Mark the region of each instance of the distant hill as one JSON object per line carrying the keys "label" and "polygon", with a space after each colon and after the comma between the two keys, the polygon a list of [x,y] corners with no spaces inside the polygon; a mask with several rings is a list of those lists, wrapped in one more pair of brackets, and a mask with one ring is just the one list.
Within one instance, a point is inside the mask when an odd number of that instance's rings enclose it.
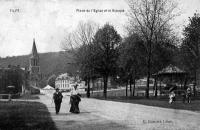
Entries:
{"label": "distant hill", "polygon": [[[41,53],[39,54],[40,60],[40,65],[41,73],[48,76],[54,74],[58,74],[68,72],[72,72],[75,68],[71,66],[67,63],[71,63],[73,59],[72,55],[69,53],[65,52],[61,51],[63,52],[57,52]],[[29,59],[30,55],[24,55],[22,56],[17,56],[2,58],[0,58],[0,67],[7,67],[9,65],[16,65],[14,66],[20,65],[22,67],[28,67],[29,65]]]}

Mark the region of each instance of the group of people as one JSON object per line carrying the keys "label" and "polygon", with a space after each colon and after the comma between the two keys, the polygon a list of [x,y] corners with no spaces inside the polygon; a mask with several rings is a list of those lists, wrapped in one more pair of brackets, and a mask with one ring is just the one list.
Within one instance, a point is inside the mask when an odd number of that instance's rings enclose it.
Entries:
{"label": "group of people", "polygon": [[[71,89],[70,102],[71,106],[70,108],[70,112],[73,113],[80,113],[79,107],[79,103],[81,100],[80,96],[81,96],[77,91],[77,89],[78,85],[76,85]],[[61,92],[60,93],[59,88],[56,88],[56,91],[53,95],[53,99],[55,104],[55,108],[56,114],[58,114],[60,110],[61,105],[63,96]]]}
{"label": "group of people", "polygon": [[[191,103],[191,94],[192,96],[191,92],[191,88],[189,86],[186,91],[187,92],[185,92],[182,94],[183,98],[183,102],[184,104],[186,99],[188,103]],[[176,97],[175,93],[173,90],[169,95],[169,102],[171,105],[174,101],[175,103]]]}

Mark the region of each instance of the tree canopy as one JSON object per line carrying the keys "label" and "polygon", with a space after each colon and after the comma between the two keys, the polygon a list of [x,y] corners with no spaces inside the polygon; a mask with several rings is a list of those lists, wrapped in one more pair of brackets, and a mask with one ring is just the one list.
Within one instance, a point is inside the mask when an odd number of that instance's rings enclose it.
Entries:
{"label": "tree canopy", "polygon": [[176,10],[177,4],[170,0],[128,0],[128,4],[130,8],[128,16],[129,18],[129,24],[127,28],[129,32],[133,32],[136,33],[143,39],[145,47],[146,47],[147,57],[146,64],[147,62],[147,83],[146,96],[148,99],[149,95],[149,80],[152,72],[152,52],[153,44],[157,43],[159,41],[163,41],[163,36],[170,36],[171,29],[169,28],[171,27],[170,22],[177,15]]}

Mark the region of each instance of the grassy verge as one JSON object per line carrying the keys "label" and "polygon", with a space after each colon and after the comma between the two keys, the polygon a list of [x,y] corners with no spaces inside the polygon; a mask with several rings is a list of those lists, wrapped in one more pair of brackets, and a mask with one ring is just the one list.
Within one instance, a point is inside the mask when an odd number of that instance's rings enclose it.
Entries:
{"label": "grassy verge", "polygon": [[16,129],[25,130],[30,129],[28,130],[37,129],[37,130],[50,129],[54,130],[56,129],[55,125],[50,116],[50,114],[47,109],[45,105],[41,103],[35,102],[24,102],[20,101],[12,102],[5,102],[1,101],[0,104],[0,130],[6,129]]}
{"label": "grassy verge", "polygon": [[[180,99],[171,104],[168,103],[168,99],[167,98],[163,98],[157,99],[159,98],[153,98],[147,99],[143,97],[137,98],[139,97],[108,97],[107,100],[119,102],[124,102],[128,103],[139,104],[143,105],[159,107],[166,108],[175,109],[188,110],[198,112],[200,112],[200,100],[192,100],[192,102],[190,103],[183,103]],[[104,100],[104,98],[102,98],[98,97],[98,99]]]}

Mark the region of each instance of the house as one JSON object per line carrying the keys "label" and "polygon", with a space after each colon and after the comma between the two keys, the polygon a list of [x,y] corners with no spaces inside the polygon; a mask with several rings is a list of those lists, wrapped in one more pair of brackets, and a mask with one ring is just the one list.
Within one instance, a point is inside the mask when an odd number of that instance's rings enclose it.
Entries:
{"label": "house", "polygon": [[73,83],[74,85],[74,78],[71,77],[67,74],[69,73],[65,73],[60,75],[56,78],[55,83],[55,87],[60,89],[61,90],[70,90],[72,86]]}
{"label": "house", "polygon": [[[7,94],[11,92],[16,94],[17,93],[24,93],[24,87],[26,86],[27,80],[27,75],[28,71],[26,70],[21,69],[20,66],[12,66],[10,65],[6,68],[0,68],[0,93],[3,94]],[[13,86],[12,88],[8,88],[8,86]]]}
{"label": "house", "polygon": [[[97,90],[103,90],[104,86],[104,83],[103,78],[97,78],[90,81],[90,88],[95,91],[95,90],[99,91]],[[115,82],[112,77],[109,77],[107,83],[107,88],[109,89],[113,88],[117,88],[117,86]]]}

